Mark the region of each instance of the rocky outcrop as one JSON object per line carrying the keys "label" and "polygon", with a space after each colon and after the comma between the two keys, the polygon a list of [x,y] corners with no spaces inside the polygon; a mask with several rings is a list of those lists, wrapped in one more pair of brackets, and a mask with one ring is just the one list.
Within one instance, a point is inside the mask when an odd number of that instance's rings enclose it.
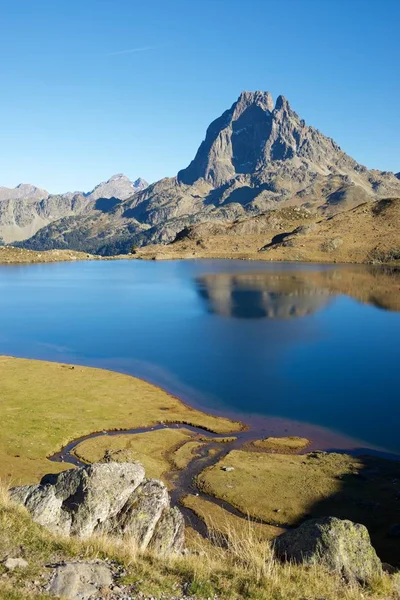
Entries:
{"label": "rocky outcrop", "polygon": [[145,478],[144,467],[138,463],[115,463],[93,464],[93,465],[63,472],[38,485],[31,485],[13,488],[10,492],[11,498],[14,502],[24,505],[32,515],[33,520],[53,532],[85,538],[99,532],[119,537],[128,536],[136,541],[139,548],[143,550],[149,547],[160,553],[178,552],[182,549],[184,540],[184,520],[178,509],[170,507],[168,491],[162,482]]}
{"label": "rocky outcrop", "polygon": [[332,517],[326,517],[307,521],[297,528],[286,532],[275,541],[275,551],[278,557],[297,563],[312,565],[323,565],[330,570],[341,575],[350,581],[358,581],[362,583],[368,583],[374,576],[382,574],[382,565],[371,543],[367,528],[363,525]]}

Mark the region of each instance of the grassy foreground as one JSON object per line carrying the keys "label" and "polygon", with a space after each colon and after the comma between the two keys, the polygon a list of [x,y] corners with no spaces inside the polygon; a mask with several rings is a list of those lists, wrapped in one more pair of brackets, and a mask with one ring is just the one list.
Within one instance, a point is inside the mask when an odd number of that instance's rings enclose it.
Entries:
{"label": "grassy foreground", "polygon": [[28,568],[8,572],[0,563],[0,599],[5,600],[43,600],[48,597],[44,591],[51,572],[50,565],[63,561],[80,559],[87,560],[108,558],[117,566],[123,566],[124,574],[117,586],[126,586],[131,595],[141,592],[147,596],[155,598],[181,597],[184,593],[200,599],[215,597],[223,599],[290,600],[357,600],[400,599],[400,583],[398,577],[385,574],[373,581],[368,588],[347,584],[339,575],[326,573],[323,568],[284,565],[274,560],[269,541],[262,541],[251,523],[238,537],[232,528],[226,550],[216,547],[193,536],[189,553],[167,559],[160,559],[148,553],[140,554],[129,539],[120,542],[98,537],[83,541],[55,536],[33,523],[26,510],[9,503],[4,487],[0,492],[0,561],[9,556],[21,556],[28,562]]}
{"label": "grassy foreground", "polygon": [[[161,389],[143,381],[129,376],[105,370],[32,360],[0,357],[1,416],[0,425],[0,479],[11,480],[12,484],[37,482],[45,473],[65,471],[66,465],[51,462],[46,459],[74,439],[105,429],[125,429],[148,426],[161,422],[180,422],[200,426],[218,433],[229,433],[241,428],[241,424],[222,418],[211,416],[191,408]],[[166,447],[171,442],[165,435]]]}

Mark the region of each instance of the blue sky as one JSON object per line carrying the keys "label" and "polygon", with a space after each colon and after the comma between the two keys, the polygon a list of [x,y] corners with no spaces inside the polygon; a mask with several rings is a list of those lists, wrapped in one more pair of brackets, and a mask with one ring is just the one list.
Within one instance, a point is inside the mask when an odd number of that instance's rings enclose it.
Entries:
{"label": "blue sky", "polygon": [[287,96],[293,108],[308,122],[336,140],[346,152],[370,168],[400,171],[400,0],[288,0],[279,2],[266,0],[52,0],[2,0],[0,12],[0,127],[2,142],[0,149],[0,185],[14,186],[21,182],[33,183],[54,192],[89,188],[118,172],[152,181],[174,175],[192,159],[209,123],[233,103],[242,90],[266,90]]}

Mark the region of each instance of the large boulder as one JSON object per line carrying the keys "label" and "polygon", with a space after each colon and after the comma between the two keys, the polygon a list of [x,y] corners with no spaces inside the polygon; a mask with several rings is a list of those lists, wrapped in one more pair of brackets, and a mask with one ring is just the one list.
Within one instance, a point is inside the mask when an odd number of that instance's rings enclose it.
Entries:
{"label": "large boulder", "polygon": [[354,523],[349,520],[344,520],[333,517],[325,517],[307,521],[297,528],[286,532],[275,541],[275,553],[279,558],[298,563],[311,565],[318,564],[325,565],[328,569],[341,575],[349,581],[358,581],[362,583],[367,583],[376,575],[382,573],[382,565],[371,543],[368,531],[364,525]]}
{"label": "large boulder", "polygon": [[146,479],[143,466],[138,463],[117,463],[112,462],[95,464],[64,472],[47,479],[48,483],[36,485],[17,487],[10,490],[11,499],[27,508],[35,521],[53,532],[85,538],[96,533],[110,534],[114,536],[134,538],[139,548],[143,550],[151,544],[154,549],[163,553],[182,550],[184,540],[184,523],[182,515],[178,509],[171,509],[169,496],[166,486],[160,481]]}

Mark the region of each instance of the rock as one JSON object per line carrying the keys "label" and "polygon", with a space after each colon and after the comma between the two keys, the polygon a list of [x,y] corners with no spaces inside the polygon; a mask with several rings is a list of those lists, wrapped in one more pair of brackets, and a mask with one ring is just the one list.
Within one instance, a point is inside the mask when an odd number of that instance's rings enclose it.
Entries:
{"label": "rock", "polygon": [[46,484],[13,488],[10,492],[11,499],[27,508],[35,521],[53,532],[85,538],[95,533],[109,534],[117,537],[130,536],[134,538],[140,549],[144,550],[151,542],[156,551],[159,547],[161,552],[179,551],[183,548],[184,534],[183,518],[178,509],[170,510],[170,500],[166,486],[161,481],[145,479],[144,467],[138,463],[124,463],[106,462],[71,470],[45,478]]}
{"label": "rock", "polygon": [[230,472],[234,471],[234,467],[230,466],[221,466],[222,470],[226,472]]}
{"label": "rock", "polygon": [[72,562],[58,566],[55,571],[49,583],[47,591],[51,594],[65,598],[68,600],[88,600],[93,597],[98,597],[99,592],[105,595],[100,597],[105,597],[113,581],[110,567],[103,563],[88,563]]}
{"label": "rock", "polygon": [[155,480],[148,480],[141,485],[131,497],[129,503],[126,504],[123,510],[113,521],[113,529],[121,531],[125,535],[132,535],[137,542],[140,548],[143,549],[147,547],[164,510],[169,507],[169,497],[167,489],[162,482]]}
{"label": "rock", "polygon": [[297,528],[286,532],[275,541],[275,553],[280,558],[291,561],[310,565],[323,564],[330,570],[340,574],[349,581],[358,581],[362,583],[367,583],[376,575],[382,574],[382,565],[370,541],[369,533],[365,526],[333,517],[325,517],[307,521]]}
{"label": "rock", "polygon": [[27,568],[29,563],[25,560],[21,558],[7,558],[5,562],[4,563],[5,568],[9,570],[13,570],[17,568]]}
{"label": "rock", "polygon": [[180,511],[175,507],[165,510],[158,522],[150,545],[153,550],[159,554],[166,555],[179,552],[183,548],[184,542],[184,520]]}
{"label": "rock", "polygon": [[325,241],[322,243],[320,247],[322,251],[327,252],[331,252],[335,250],[340,247],[343,243],[343,239],[336,237],[338,238],[333,238]]}

